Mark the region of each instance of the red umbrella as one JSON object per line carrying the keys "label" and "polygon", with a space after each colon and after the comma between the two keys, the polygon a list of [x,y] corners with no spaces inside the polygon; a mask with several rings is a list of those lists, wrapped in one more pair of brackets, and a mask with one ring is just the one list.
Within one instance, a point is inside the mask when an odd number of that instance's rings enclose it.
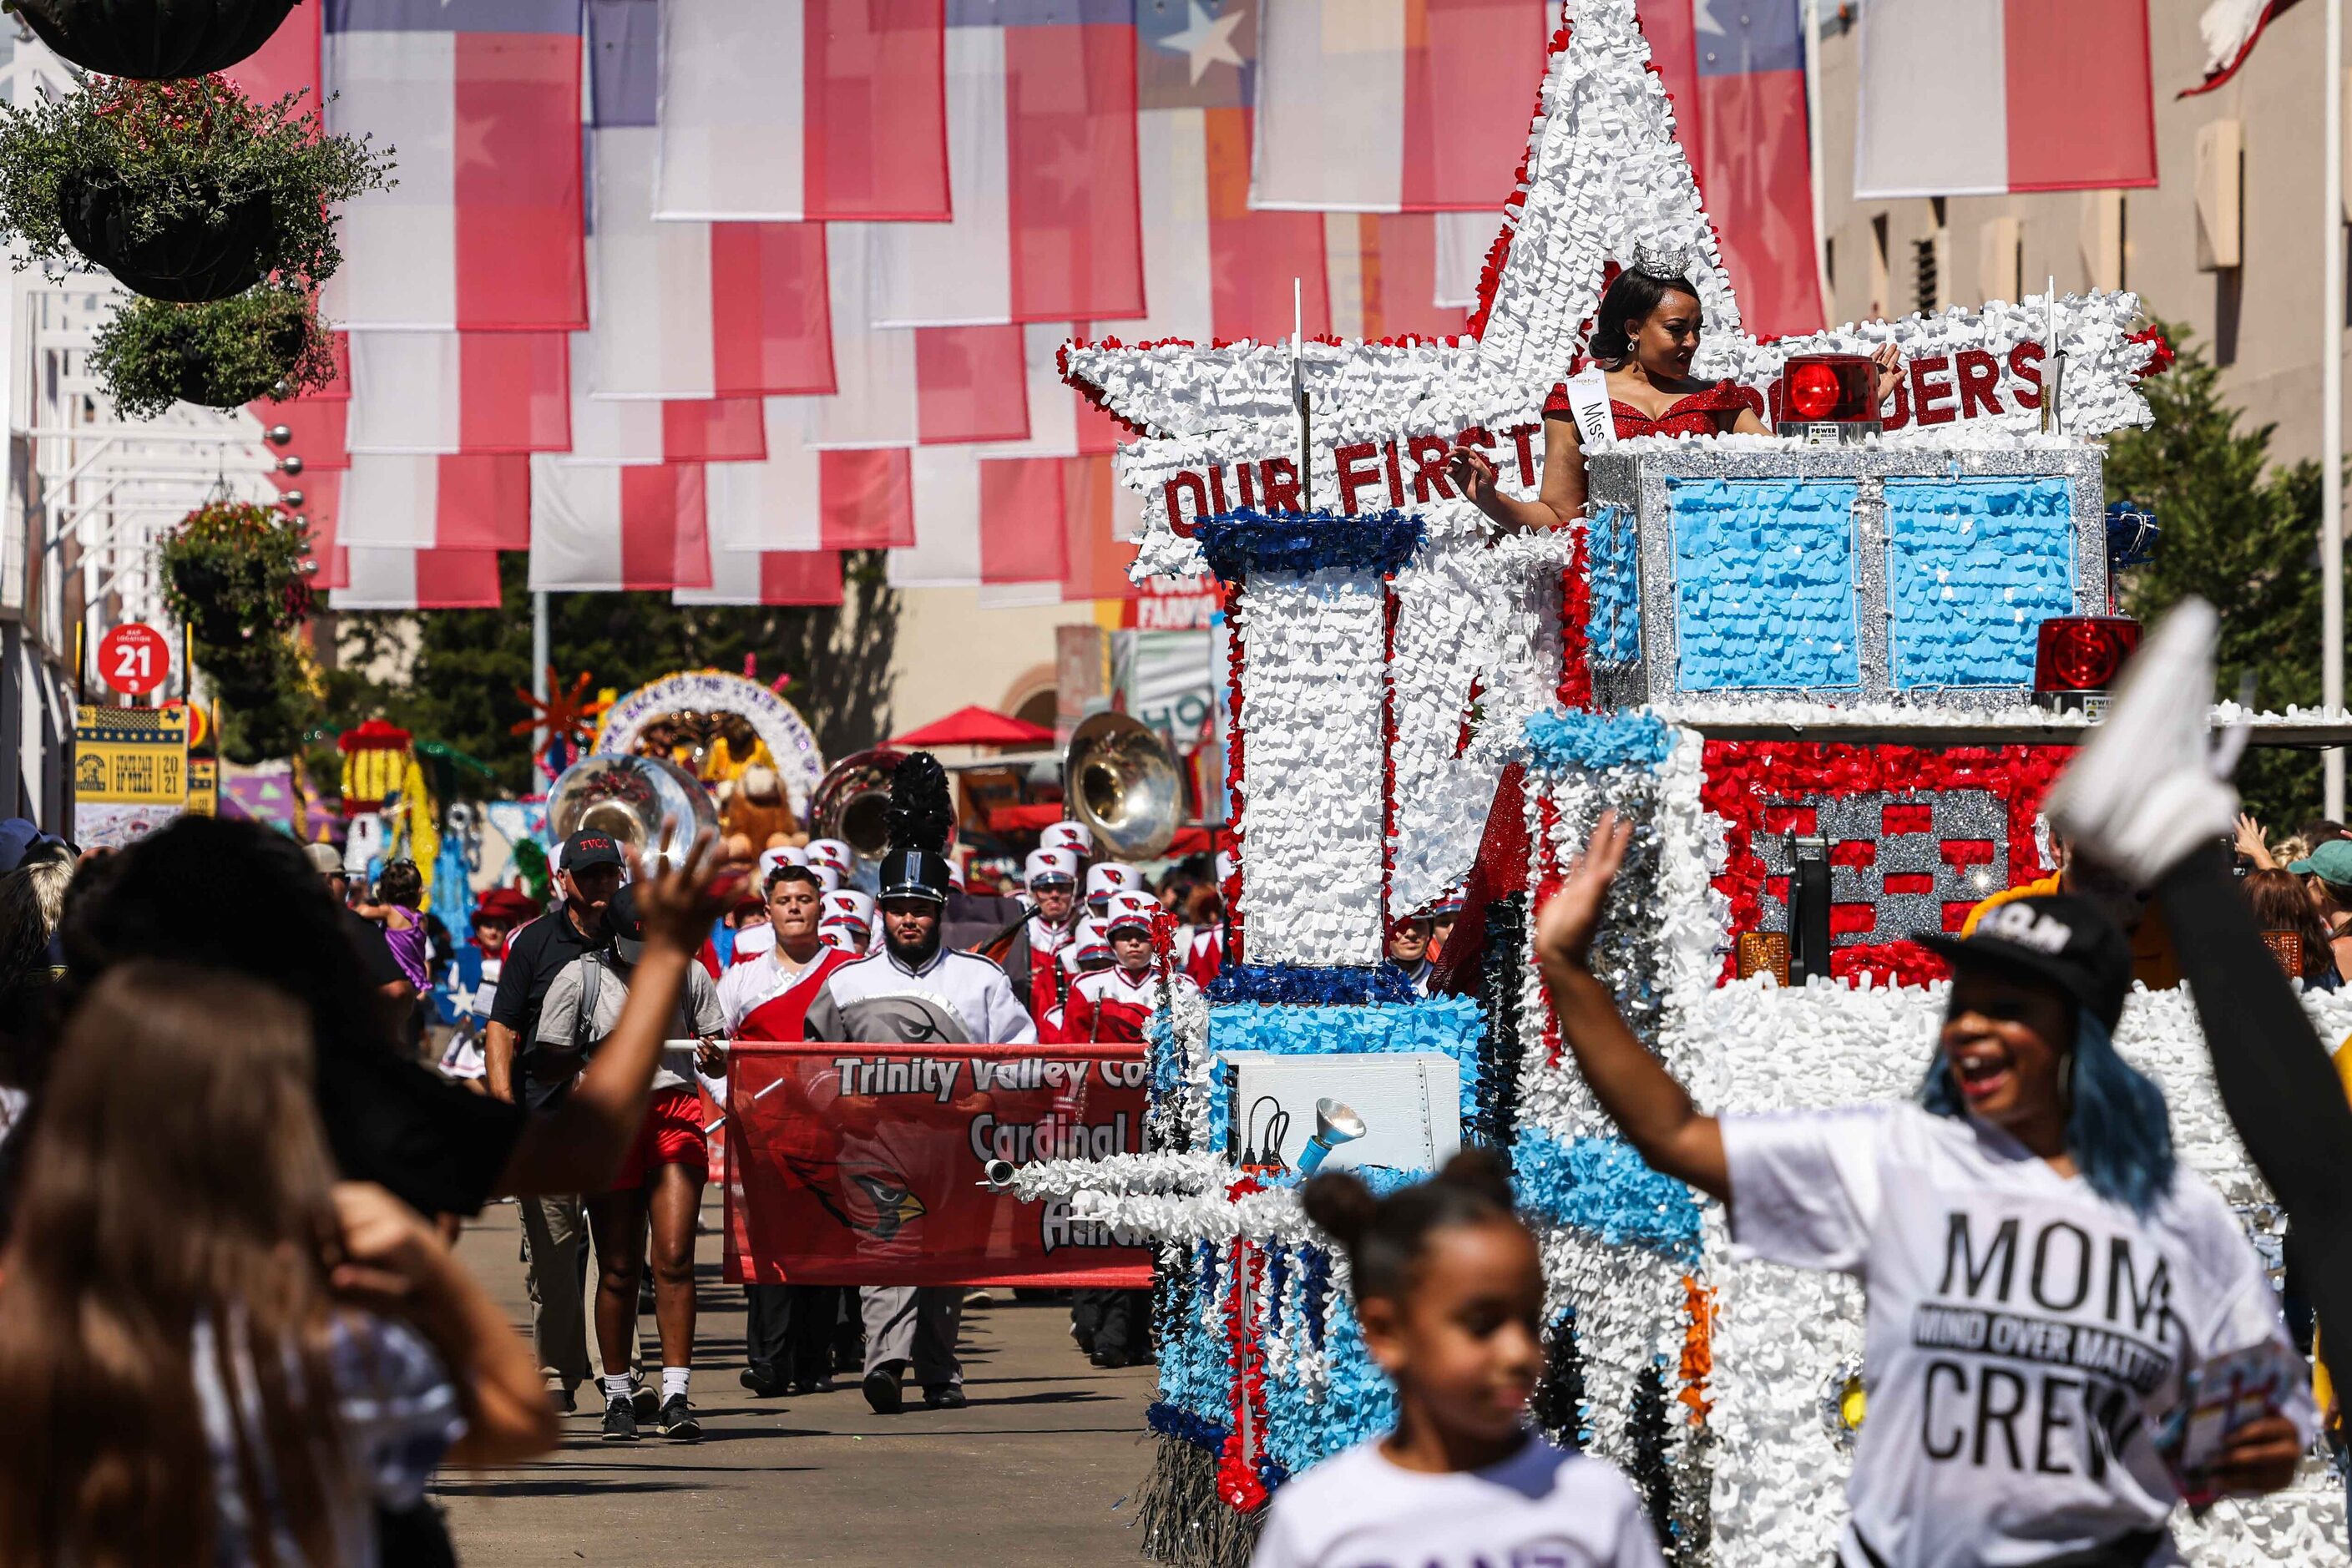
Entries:
{"label": "red umbrella", "polygon": [[892,739],[890,745],[918,747],[948,745],[1025,746],[1050,744],[1055,737],[1053,730],[973,705]]}

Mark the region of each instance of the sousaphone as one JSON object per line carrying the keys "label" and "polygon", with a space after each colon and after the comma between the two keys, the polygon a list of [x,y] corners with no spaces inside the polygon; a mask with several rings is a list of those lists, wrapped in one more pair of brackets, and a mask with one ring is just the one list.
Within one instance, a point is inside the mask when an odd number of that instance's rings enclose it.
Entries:
{"label": "sousaphone", "polygon": [[1107,710],[1086,719],[1074,732],[1063,763],[1066,814],[1089,830],[1100,853],[1120,861],[1149,860],[1163,855],[1172,842],[1182,816],[1182,789],[1177,763],[1166,742],[1155,731],[1128,715]]}
{"label": "sousaphone", "polygon": [[[566,769],[549,790],[547,821],[550,838],[557,846],[577,830],[604,831],[647,862],[657,857],[674,866],[681,863],[698,831],[718,828],[717,810],[709,795],[691,773],[667,760],[646,756],[598,753],[585,757]],[[667,837],[662,832],[665,820],[672,825]]]}

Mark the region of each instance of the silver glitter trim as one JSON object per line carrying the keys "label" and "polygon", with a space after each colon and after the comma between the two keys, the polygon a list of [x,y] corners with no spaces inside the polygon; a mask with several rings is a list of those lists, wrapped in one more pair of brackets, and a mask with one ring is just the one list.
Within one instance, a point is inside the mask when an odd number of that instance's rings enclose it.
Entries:
{"label": "silver glitter trim", "polygon": [[2103,449],[2088,445],[2064,449],[1926,449],[1870,446],[1844,447],[1794,444],[1769,450],[1720,449],[1695,440],[1668,452],[1597,452],[1587,458],[1589,497],[1594,509],[1615,505],[1638,521],[1642,658],[1631,666],[1595,666],[1595,698],[1603,708],[1675,700],[1678,661],[1674,542],[1667,486],[1682,479],[1852,480],[1859,487],[1854,516],[1860,686],[1853,689],[1789,688],[1707,692],[1709,702],[1780,707],[1792,698],[1892,703],[1914,709],[1981,710],[2015,706],[2030,690],[2021,686],[1896,691],[1890,677],[1891,610],[1884,484],[1888,479],[2063,479],[2071,482],[2074,524],[2073,574],[2075,614],[2107,613]]}

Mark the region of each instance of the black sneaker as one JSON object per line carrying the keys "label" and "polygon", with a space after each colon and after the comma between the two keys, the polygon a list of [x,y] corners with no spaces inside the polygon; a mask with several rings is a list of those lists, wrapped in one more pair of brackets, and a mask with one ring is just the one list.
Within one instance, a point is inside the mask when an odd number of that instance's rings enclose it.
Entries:
{"label": "black sneaker", "polygon": [[625,1398],[608,1400],[603,1420],[602,1439],[610,1442],[635,1442],[639,1438],[638,1424],[632,1401]]}
{"label": "black sneaker", "polygon": [[901,1412],[903,1405],[903,1394],[898,1374],[887,1369],[877,1369],[862,1378],[861,1389],[871,1409],[877,1415],[895,1415]]}
{"label": "black sneaker", "polygon": [[961,1409],[967,1406],[968,1401],[961,1384],[950,1383],[927,1385],[924,1390],[924,1404],[928,1409]]}
{"label": "black sneaker", "polygon": [[656,1420],[659,1405],[657,1390],[639,1378],[635,1382],[630,1398],[635,1418],[639,1423],[649,1424]]}
{"label": "black sneaker", "polygon": [[670,1397],[660,1408],[659,1428],[664,1437],[673,1440],[688,1442],[698,1440],[700,1435],[699,1424],[691,1410],[687,1395],[682,1392]]}

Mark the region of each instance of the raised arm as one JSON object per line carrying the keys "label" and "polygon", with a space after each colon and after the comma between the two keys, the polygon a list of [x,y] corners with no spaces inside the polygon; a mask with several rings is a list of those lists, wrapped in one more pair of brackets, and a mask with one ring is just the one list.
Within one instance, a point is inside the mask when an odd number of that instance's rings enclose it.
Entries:
{"label": "raised arm", "polygon": [[1539,493],[1534,500],[1519,500],[1499,491],[1495,464],[1482,450],[1467,445],[1456,447],[1447,457],[1447,472],[1466,497],[1508,532],[1539,531],[1561,528],[1582,515],[1586,505],[1586,479],[1580,444],[1573,421],[1562,416],[1544,419],[1545,445]]}
{"label": "raised arm", "polygon": [[498,1191],[515,1194],[601,1191],[608,1186],[641,1122],[660,1055],[686,983],[686,971],[710,924],[732,897],[740,874],[719,875],[712,835],[707,829],[697,839],[677,872],[637,868],[638,909],[646,932],[646,946],[631,973],[628,996],[613,1033],[603,1041],[559,1108],[528,1121],[501,1176]]}
{"label": "raised arm", "polygon": [[1535,945],[1546,988],[1563,1035],[1600,1104],[1650,1167],[1727,1202],[1730,1187],[1719,1122],[1697,1110],[1684,1089],[1638,1041],[1619,1012],[1612,994],[1588,967],[1589,952],[1607,892],[1622,863],[1632,829],[1612,811],[1603,813],[1579,863],[1539,913]]}

